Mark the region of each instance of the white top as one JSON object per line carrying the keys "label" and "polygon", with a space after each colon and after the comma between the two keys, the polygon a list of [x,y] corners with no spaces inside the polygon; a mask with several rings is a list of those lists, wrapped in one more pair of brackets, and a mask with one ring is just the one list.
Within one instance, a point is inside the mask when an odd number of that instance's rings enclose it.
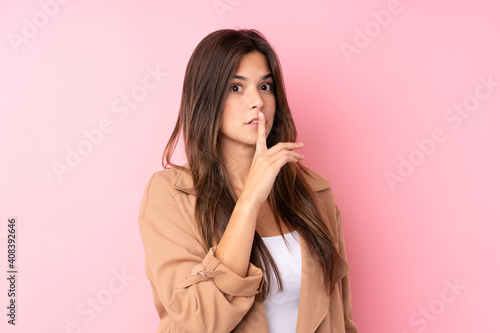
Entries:
{"label": "white top", "polygon": [[281,276],[283,287],[283,292],[278,293],[278,286],[273,272],[271,272],[271,280],[269,293],[264,302],[270,333],[287,333],[296,332],[296,328],[299,300],[301,280],[301,252],[300,248],[299,235],[297,231],[293,231],[284,235],[289,245],[288,249],[281,235],[269,237],[261,237],[273,258],[276,264]]}

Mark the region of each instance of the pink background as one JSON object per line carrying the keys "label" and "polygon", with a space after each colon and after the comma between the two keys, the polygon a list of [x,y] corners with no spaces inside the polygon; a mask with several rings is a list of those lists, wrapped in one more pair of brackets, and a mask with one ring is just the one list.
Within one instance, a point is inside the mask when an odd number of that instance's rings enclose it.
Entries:
{"label": "pink background", "polygon": [[[1,167],[0,276],[0,332],[155,332],[158,321],[149,284],[144,275],[144,254],[137,223],[138,208],[147,181],[153,172],[161,169],[161,154],[176,120],[185,66],[198,41],[217,28],[256,28],[264,33],[281,58],[289,99],[306,155],[304,164],[324,174],[331,182],[334,195],[343,214],[352,289],[354,319],[362,332],[499,332],[498,316],[500,295],[499,195],[500,50],[498,42],[500,2],[492,1],[268,1],[230,0],[210,1],[61,1],[9,1],[0,4],[0,105]],[[7,217],[18,217],[18,267],[17,328],[7,324],[7,256],[6,247]],[[56,163],[64,164],[68,149],[79,149],[86,154],[58,177],[52,166]],[[120,98],[132,93],[137,103],[128,109]],[[464,103],[468,105],[462,116],[450,109]],[[154,82],[147,74],[154,70],[162,72]],[[92,145],[82,132],[95,133]],[[386,179],[388,172],[397,180],[391,185]],[[481,81],[489,78],[494,83],[487,88]],[[149,90],[141,87],[146,78]],[[216,4],[227,10],[217,12]]]}

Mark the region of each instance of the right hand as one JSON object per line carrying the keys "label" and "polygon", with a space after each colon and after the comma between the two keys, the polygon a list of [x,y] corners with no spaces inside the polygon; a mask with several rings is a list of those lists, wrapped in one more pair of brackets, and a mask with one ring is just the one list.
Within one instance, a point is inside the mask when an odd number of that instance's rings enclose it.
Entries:
{"label": "right hand", "polygon": [[259,111],[258,130],[258,134],[255,153],[252,162],[250,170],[240,197],[249,199],[255,203],[259,207],[268,197],[277,176],[282,166],[289,162],[298,162],[306,157],[294,151],[295,150],[303,147],[303,143],[287,142],[281,142],[268,149],[266,143],[265,115]]}

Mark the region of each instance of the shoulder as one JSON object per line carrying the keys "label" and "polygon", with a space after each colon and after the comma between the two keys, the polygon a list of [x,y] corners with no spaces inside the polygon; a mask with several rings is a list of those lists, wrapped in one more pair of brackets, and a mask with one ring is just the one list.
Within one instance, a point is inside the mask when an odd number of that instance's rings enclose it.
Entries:
{"label": "shoulder", "polygon": [[313,191],[315,192],[323,206],[325,208],[330,219],[337,217],[340,212],[336,204],[336,201],[333,194],[330,182],[321,174],[306,167],[302,166],[303,171],[303,176]]}
{"label": "shoulder", "polygon": [[157,202],[164,202],[173,197],[179,193],[183,193],[190,194],[194,193],[193,188],[193,182],[187,165],[183,165],[185,166],[172,168],[154,172],[150,178],[146,186],[144,196],[144,203],[151,204]]}
{"label": "shoulder", "polygon": [[317,192],[326,190],[331,189],[331,185],[325,177],[319,173],[308,168],[304,166],[302,166],[303,173],[302,173],[305,180],[309,185],[313,191]]}

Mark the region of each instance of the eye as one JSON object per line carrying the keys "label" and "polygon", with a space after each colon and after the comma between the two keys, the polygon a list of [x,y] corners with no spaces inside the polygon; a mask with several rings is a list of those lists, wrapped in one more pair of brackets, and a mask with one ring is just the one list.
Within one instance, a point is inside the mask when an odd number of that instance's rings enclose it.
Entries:
{"label": "eye", "polygon": [[232,86],[231,84],[230,90],[233,92],[241,92],[242,87],[241,86],[240,84],[233,84]]}
{"label": "eye", "polygon": [[261,86],[261,90],[267,91],[269,92],[273,91],[273,83],[269,83],[271,82],[263,84]]}

